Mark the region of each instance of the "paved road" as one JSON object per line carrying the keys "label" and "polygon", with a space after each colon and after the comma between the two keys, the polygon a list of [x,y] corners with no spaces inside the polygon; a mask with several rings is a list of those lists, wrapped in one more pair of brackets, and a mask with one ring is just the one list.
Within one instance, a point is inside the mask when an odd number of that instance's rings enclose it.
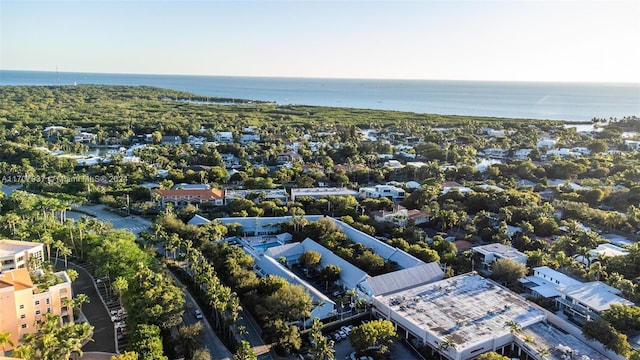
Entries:
{"label": "paved road", "polygon": [[[150,220],[135,215],[124,217],[107,210],[105,205],[83,205],[74,207],[74,208],[93,215],[99,220],[112,223],[114,229],[122,229],[127,230],[137,235],[138,234],[148,229],[152,224]],[[88,216],[85,214],[80,212],[76,212],[72,211],[67,212],[67,218],[79,219],[83,216]]]}
{"label": "paved road", "polygon": [[86,294],[90,299],[90,303],[83,305],[82,310],[89,323],[94,327],[93,341],[88,343],[83,346],[82,350],[86,352],[104,352],[116,354],[116,347],[114,335],[114,326],[111,321],[110,316],[105,306],[97,292],[92,278],[85,268],[69,262],[68,267],[74,269],[78,272],[79,276],[72,284],[72,288],[74,295],[81,293]]}
{"label": "paved road", "polygon": [[[202,344],[208,349],[213,360],[232,360],[234,355],[230,352],[216,335],[209,323],[206,317],[200,320],[203,324],[203,332],[201,336]],[[179,280],[178,278],[171,274],[178,285],[185,289],[184,291],[187,309],[192,309],[186,311],[183,317],[183,322],[186,324],[191,324],[198,321],[195,317],[193,310],[198,309],[204,314],[205,312],[198,305],[190,293]]]}

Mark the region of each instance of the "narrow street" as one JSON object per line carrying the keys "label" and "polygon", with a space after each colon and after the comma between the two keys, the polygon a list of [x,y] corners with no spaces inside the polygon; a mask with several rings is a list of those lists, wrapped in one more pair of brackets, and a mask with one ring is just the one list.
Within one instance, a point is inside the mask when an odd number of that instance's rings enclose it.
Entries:
{"label": "narrow street", "polygon": [[197,309],[201,311],[203,314],[208,312],[202,310],[190,293],[177,277],[170,273],[177,285],[184,289],[185,297],[185,304],[187,309],[191,309],[184,312],[183,321],[186,324],[190,324],[196,321],[201,321],[203,324],[203,332],[201,336],[202,341],[202,345],[208,349],[213,360],[233,360],[233,355],[216,335],[205,316],[202,320],[195,319],[193,311]]}

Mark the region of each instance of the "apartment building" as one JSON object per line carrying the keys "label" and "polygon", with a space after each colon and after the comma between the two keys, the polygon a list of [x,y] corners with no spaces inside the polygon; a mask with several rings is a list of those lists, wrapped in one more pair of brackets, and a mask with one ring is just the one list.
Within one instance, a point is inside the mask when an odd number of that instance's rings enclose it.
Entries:
{"label": "apartment building", "polygon": [[180,208],[190,204],[198,206],[207,203],[211,203],[215,205],[223,205],[224,194],[222,189],[198,189],[183,188],[179,189],[164,190],[156,189],[151,192],[157,195],[161,206],[164,207],[170,203],[176,208]]}
{"label": "apartment building", "polygon": [[[7,332],[11,334],[11,339],[14,344],[18,345],[23,335],[36,332],[36,322],[44,318],[44,314],[49,313],[60,315],[65,322],[73,322],[73,317],[68,309],[63,305],[64,299],[72,297],[71,280],[65,271],[45,275],[40,271],[40,275],[32,276],[26,268],[20,268],[0,273],[0,332]],[[13,348],[6,343],[5,350]]]}
{"label": "apartment building", "polygon": [[4,239],[0,241],[0,273],[15,269],[26,268],[29,260],[35,261],[37,267],[44,261],[43,244],[39,243]]}

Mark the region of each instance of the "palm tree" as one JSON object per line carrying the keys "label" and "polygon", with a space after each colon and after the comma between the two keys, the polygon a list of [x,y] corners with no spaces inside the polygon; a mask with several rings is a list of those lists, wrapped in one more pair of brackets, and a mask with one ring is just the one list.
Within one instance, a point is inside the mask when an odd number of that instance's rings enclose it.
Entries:
{"label": "palm tree", "polygon": [[72,319],[74,319],[74,313],[75,301],[71,298],[63,298],[61,302],[63,306],[67,308],[67,311]]}
{"label": "palm tree", "polygon": [[67,263],[68,257],[68,256],[72,254],[72,253],[71,249],[67,247],[63,247],[60,252],[63,257],[64,257],[64,260],[65,270],[68,266],[68,261]]}
{"label": "palm tree", "polygon": [[4,355],[6,350],[5,346],[8,345],[12,347],[15,345],[12,340],[11,337],[11,333],[9,332],[2,332],[4,333],[0,333],[0,344],[2,347],[3,352],[2,354]]}
{"label": "palm tree", "polygon": [[54,241],[51,235],[47,232],[42,235],[41,240],[45,246],[47,251],[47,260],[51,261],[50,260],[51,246],[54,242]]}
{"label": "palm tree", "polygon": [[77,307],[80,312],[82,311],[82,305],[90,302],[90,298],[85,294],[83,293],[79,293],[81,294],[77,294],[74,300],[74,304],[76,308]]}
{"label": "palm tree", "polygon": [[56,260],[55,264],[56,266],[58,261],[60,250],[65,247],[64,243],[62,241],[58,240],[56,240],[53,244],[54,249],[56,249]]}
{"label": "palm tree", "polygon": [[122,299],[123,295],[126,291],[128,288],[128,281],[123,277],[119,276],[113,281],[112,286],[112,287],[119,297],[119,301],[121,308],[122,306]]}

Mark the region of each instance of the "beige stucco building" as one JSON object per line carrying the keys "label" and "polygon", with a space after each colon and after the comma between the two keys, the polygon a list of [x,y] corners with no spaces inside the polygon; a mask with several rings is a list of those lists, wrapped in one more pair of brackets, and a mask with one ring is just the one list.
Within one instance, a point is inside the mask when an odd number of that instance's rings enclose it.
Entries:
{"label": "beige stucco building", "polygon": [[[65,322],[73,322],[72,312],[63,305],[64,299],[72,298],[71,281],[67,273],[63,271],[43,276],[31,276],[26,268],[11,270],[0,273],[0,332],[10,332],[13,343],[17,346],[22,336],[36,331],[36,321],[43,319],[46,313],[60,315]],[[6,344],[5,349],[10,350],[10,346]],[[43,281],[46,276],[48,282]]]}

